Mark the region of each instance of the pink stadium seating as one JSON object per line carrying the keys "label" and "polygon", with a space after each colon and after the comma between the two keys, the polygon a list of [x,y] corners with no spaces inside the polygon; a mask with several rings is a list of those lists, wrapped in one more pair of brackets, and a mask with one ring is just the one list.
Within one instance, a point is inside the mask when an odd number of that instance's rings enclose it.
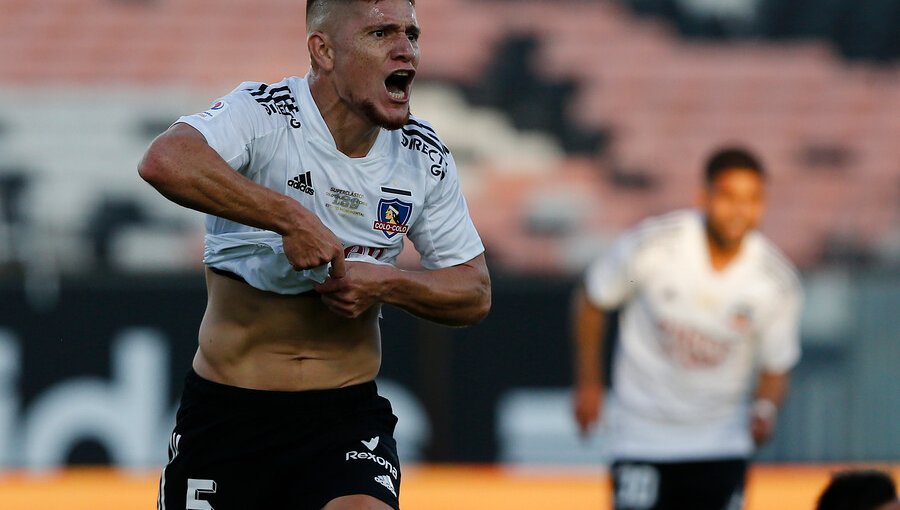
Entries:
{"label": "pink stadium seating", "polygon": [[[839,237],[864,246],[899,226],[900,210],[900,69],[841,62],[822,44],[704,43],[681,41],[661,22],[638,19],[613,2],[575,2],[560,8],[555,1],[480,2],[468,0],[432,0],[419,2],[418,13],[423,25],[421,78],[473,83],[483,78],[496,44],[513,33],[534,33],[542,42],[534,67],[548,77],[576,79],[580,86],[567,114],[587,127],[609,127],[615,136],[603,159],[564,161],[540,174],[526,176],[485,166],[472,173],[484,180],[481,191],[468,200],[494,256],[515,268],[546,271],[566,270],[561,239],[527,232],[527,207],[555,186],[576,186],[590,191],[596,204],[577,225],[585,232],[619,232],[645,215],[691,204],[703,158],[719,143],[737,141],[759,150],[773,173],[770,214],[763,228],[803,267],[819,261],[829,239]],[[277,80],[288,74],[302,74],[307,66],[302,3],[294,0],[158,0],[146,3],[104,0],[0,0],[0,85],[66,84],[91,88],[108,84],[140,86],[183,85],[224,92],[243,79]],[[659,186],[646,191],[615,188],[606,177],[614,165],[646,172]],[[821,168],[803,157],[809,145],[839,147],[851,155],[841,168]]]}

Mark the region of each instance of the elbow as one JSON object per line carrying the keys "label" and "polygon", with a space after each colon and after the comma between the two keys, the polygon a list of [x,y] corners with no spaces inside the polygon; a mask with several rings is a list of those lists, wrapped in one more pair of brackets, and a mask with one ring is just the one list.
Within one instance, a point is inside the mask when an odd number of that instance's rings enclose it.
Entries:
{"label": "elbow", "polygon": [[137,168],[139,176],[163,195],[170,191],[175,190],[185,184],[178,181],[179,177],[174,164],[176,160],[177,147],[172,145],[173,141],[172,137],[166,133],[154,140],[139,163]]}
{"label": "elbow", "polygon": [[482,322],[488,315],[492,306],[492,287],[490,277],[486,265],[481,275],[480,284],[478,287],[478,295],[476,304],[474,308],[473,319],[472,325]]}
{"label": "elbow", "polygon": [[492,305],[492,301],[491,288],[489,282],[479,290],[477,298],[473,304],[466,320],[461,326],[472,326],[480,323],[488,316]]}
{"label": "elbow", "polygon": [[490,284],[479,288],[475,294],[469,296],[465,303],[459,303],[445,309],[445,313],[435,316],[428,317],[429,319],[444,326],[455,328],[462,328],[476,325],[483,321],[489,314],[491,307],[491,293]]}
{"label": "elbow", "polygon": [[491,288],[488,286],[482,296],[474,314],[475,316],[473,324],[477,324],[483,321],[488,315],[491,309],[492,303]]}
{"label": "elbow", "polygon": [[138,174],[144,181],[156,188],[158,188],[166,182],[168,173],[166,164],[156,141],[155,141],[146,152],[138,165]]}

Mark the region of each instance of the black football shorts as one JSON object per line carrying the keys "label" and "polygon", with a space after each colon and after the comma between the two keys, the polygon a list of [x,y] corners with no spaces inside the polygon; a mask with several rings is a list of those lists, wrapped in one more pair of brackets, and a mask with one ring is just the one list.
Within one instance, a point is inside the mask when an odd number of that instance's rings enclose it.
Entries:
{"label": "black football shorts", "polygon": [[375,382],[342,388],[296,392],[250,390],[211,382],[191,371],[187,377],[169,446],[169,460],[161,475],[158,504],[159,510],[243,510],[267,508],[288,508],[300,510],[319,510],[330,501],[341,496],[357,494],[370,495],[399,510],[400,468],[393,432],[397,421],[387,400],[378,395]]}
{"label": "black football shorts", "polygon": [[616,460],[612,466],[612,472],[615,510],[740,510],[743,506],[743,494],[748,462],[743,458],[676,462],[658,462],[634,460]]}

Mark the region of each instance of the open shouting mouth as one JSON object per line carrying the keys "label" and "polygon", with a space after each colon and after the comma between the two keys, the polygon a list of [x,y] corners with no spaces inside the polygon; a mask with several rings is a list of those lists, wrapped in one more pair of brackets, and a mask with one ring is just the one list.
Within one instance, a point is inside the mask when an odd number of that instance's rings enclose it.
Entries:
{"label": "open shouting mouth", "polygon": [[415,75],[415,71],[411,69],[405,69],[392,72],[385,80],[385,87],[390,98],[395,101],[400,102],[406,102],[409,98],[411,85]]}

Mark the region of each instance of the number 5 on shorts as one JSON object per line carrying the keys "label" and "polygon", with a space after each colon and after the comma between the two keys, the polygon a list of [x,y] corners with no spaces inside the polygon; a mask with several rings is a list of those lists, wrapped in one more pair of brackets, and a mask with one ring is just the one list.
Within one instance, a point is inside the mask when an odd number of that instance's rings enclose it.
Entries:
{"label": "number 5 on shorts", "polygon": [[187,482],[186,510],[214,510],[212,506],[205,500],[199,499],[201,495],[215,494],[216,490],[216,481],[207,479],[197,479],[189,478]]}

